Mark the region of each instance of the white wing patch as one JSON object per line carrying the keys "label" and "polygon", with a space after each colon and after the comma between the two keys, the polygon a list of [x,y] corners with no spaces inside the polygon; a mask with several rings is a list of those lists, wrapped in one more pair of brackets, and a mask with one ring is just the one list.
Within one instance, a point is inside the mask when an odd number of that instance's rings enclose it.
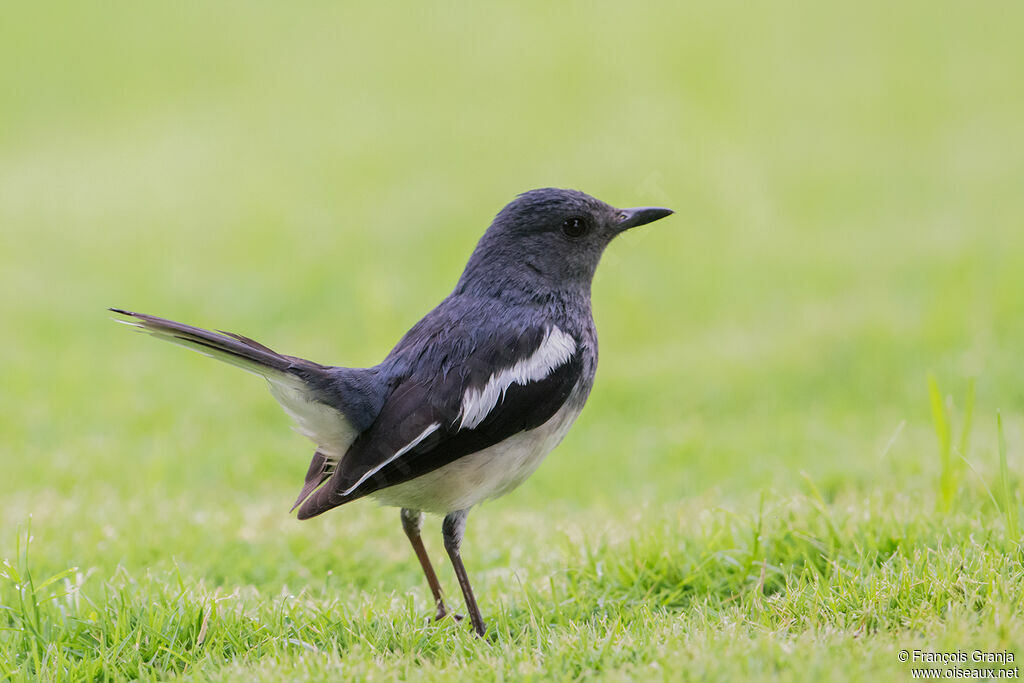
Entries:
{"label": "white wing patch", "polygon": [[577,344],[574,338],[557,327],[552,325],[547,331],[539,347],[533,354],[510,367],[492,374],[487,383],[482,389],[468,388],[462,399],[460,414],[455,420],[461,420],[459,429],[474,428],[482,422],[504,397],[505,393],[512,384],[526,385],[531,382],[543,380],[554,370],[569,360],[576,352]]}
{"label": "white wing patch", "polygon": [[438,429],[442,425],[438,421],[429,426],[414,439],[396,452],[392,456],[376,467],[367,472],[357,481],[350,487],[341,494],[348,495],[363,483],[364,481],[384,467],[413,448]]}

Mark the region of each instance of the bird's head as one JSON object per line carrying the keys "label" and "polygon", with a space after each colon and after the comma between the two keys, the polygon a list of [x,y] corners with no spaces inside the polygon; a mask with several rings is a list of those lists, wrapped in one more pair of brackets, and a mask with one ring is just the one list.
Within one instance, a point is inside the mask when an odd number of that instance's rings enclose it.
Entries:
{"label": "bird's head", "polygon": [[618,209],[580,191],[552,188],[530,190],[521,194],[499,212],[478,244],[460,282],[460,288],[479,290],[530,287],[531,283],[546,289],[588,289],[601,255],[612,239],[629,229],[649,223],[672,214],[671,209],[652,207]]}

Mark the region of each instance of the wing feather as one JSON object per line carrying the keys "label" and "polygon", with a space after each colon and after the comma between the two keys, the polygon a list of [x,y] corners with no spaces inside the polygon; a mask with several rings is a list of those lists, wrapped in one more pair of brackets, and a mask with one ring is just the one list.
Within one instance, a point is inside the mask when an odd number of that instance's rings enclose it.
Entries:
{"label": "wing feather", "polygon": [[[307,499],[298,512],[302,520],[375,491],[413,479],[471,453],[487,448],[517,433],[542,425],[561,408],[582,376],[582,354],[575,338],[555,326],[507,338],[508,343],[480,349],[464,361],[464,372],[437,373],[429,379],[410,377],[394,389],[371,428],[360,434],[327,482]],[[522,339],[533,341],[524,347]],[[509,358],[511,348],[515,348],[514,357]]]}

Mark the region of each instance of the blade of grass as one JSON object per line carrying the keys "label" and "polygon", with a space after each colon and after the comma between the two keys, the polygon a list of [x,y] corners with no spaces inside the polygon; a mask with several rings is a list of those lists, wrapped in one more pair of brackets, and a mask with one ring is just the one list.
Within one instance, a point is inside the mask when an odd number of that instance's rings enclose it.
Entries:
{"label": "blade of grass", "polygon": [[811,500],[812,504],[817,510],[825,522],[828,529],[833,547],[838,547],[841,543],[841,538],[830,514],[829,507],[820,491],[807,472],[801,470],[800,475],[804,480],[808,487],[812,495]]}
{"label": "blade of grass", "polygon": [[42,582],[35,588],[34,592],[38,593],[50,585],[77,571],[78,567],[71,567],[55,574]]}
{"label": "blade of grass", "polygon": [[967,394],[964,407],[964,419],[958,444],[958,451],[961,456],[966,458],[968,454],[968,444],[973,422],[973,415],[976,395],[975,380],[976,379],[972,378],[968,381]]}
{"label": "blade of grass", "polygon": [[1003,513],[1003,508],[999,501],[976,468],[966,459],[961,456],[962,461],[978,479],[984,489],[998,512]]}
{"label": "blade of grass", "polygon": [[1015,543],[1019,542],[1020,536],[1018,513],[1016,499],[1011,489],[1007,461],[1007,449],[1001,414],[997,411],[997,424],[1000,477],[1000,481],[1004,506],[1004,513],[1006,518],[1007,530],[1011,540]]}
{"label": "blade of grass", "polygon": [[951,506],[956,484],[953,470],[951,452],[951,438],[948,414],[934,373],[929,373],[928,378],[929,395],[934,429],[939,442],[941,467],[939,484],[940,500],[940,506],[943,511],[948,511]]}

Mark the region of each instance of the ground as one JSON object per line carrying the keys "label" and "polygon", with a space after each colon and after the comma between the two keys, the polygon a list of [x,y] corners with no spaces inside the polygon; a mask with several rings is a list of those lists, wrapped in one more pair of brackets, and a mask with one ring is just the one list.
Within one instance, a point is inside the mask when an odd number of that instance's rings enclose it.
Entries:
{"label": "ground", "polygon": [[[440,678],[908,680],[930,652],[1024,656],[1024,588],[1018,516],[1024,452],[1024,93],[1020,3],[871,3],[845,8],[814,3],[519,4],[505,9],[231,3],[187,6],[152,3],[18,5],[0,26],[0,359],[0,677],[54,680],[250,680]],[[408,327],[448,292],[488,219],[517,192],[544,185],[576,187],[617,205],[666,204],[678,213],[613,243],[593,285],[602,359],[591,401],[563,444],[519,491],[472,512],[463,553],[491,631],[482,641],[462,622],[431,623],[429,593],[393,510],[362,501],[301,524],[288,514],[312,451],[256,378],[114,325],[104,308],[118,306],[245,334],[283,352],[347,366],[375,364]],[[462,602],[440,543],[439,521],[427,519],[426,542],[453,604]]]}

